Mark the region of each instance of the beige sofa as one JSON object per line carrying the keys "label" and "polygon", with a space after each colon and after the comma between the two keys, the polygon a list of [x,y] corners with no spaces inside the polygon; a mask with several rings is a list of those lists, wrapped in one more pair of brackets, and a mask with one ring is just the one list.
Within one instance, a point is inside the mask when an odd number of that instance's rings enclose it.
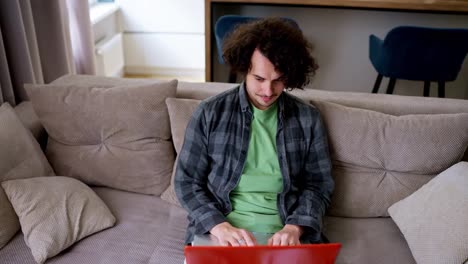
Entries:
{"label": "beige sofa", "polygon": [[[435,176],[461,160],[468,161],[466,150],[468,142],[467,116],[459,113],[468,113],[468,100],[411,97],[391,95],[307,90],[291,92],[318,107],[322,114],[329,133],[330,146],[333,158],[336,187],[329,212],[325,219],[324,232],[331,241],[342,243],[342,248],[336,263],[413,263],[421,255],[408,242],[409,237],[405,237],[393,218],[389,217],[387,209],[395,203],[415,192]],[[164,200],[158,195],[145,194],[120,190],[119,186],[114,188],[93,186],[92,189],[108,207],[117,220],[115,226],[86,237],[47,261],[47,263],[183,263],[183,241],[187,223],[185,211],[175,203],[171,188],[170,177],[165,179],[160,187],[164,192]],[[164,163],[172,168],[178,148],[180,148],[184,125],[173,123],[182,118],[187,123],[189,112],[197,105],[198,101],[219,93],[236,85],[223,83],[200,83],[178,82],[176,97],[190,100],[167,99],[172,102],[169,110],[172,138],[176,152],[168,155],[170,159]],[[51,83],[58,86],[75,85],[99,87],[106,87],[140,85],[156,82],[152,80],[110,78],[90,76],[68,75]],[[22,232],[18,232],[14,238],[0,250],[0,263],[35,263]],[[32,107],[30,102],[24,102],[15,108],[19,117],[44,147],[45,132]],[[157,129],[168,124],[162,122]]]}

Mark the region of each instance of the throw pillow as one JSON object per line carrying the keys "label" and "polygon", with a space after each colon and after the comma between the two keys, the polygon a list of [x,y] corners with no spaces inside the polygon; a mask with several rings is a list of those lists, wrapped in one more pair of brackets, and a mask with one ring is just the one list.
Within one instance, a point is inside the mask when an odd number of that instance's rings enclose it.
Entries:
{"label": "throw pillow", "polygon": [[[173,137],[174,147],[177,153],[179,153],[182,147],[184,139],[185,133],[186,128],[188,124],[193,113],[201,101],[200,100],[186,99],[171,98],[167,98],[166,103],[168,108],[170,120],[172,136]],[[176,196],[173,183],[177,162],[177,158],[173,168],[170,186],[165,190],[161,196],[162,199],[173,204],[180,206],[180,204]]]}
{"label": "throw pillow", "polygon": [[312,102],[320,111],[327,129],[329,139],[331,156],[333,163],[333,176],[335,180],[335,188],[329,210],[329,215],[348,217],[373,217],[388,216],[387,209],[394,203],[411,194],[440,172],[460,161],[468,144],[468,114],[440,114],[395,116],[369,110],[348,107],[337,104],[320,101]]}
{"label": "throw pillow", "polygon": [[392,205],[388,210],[392,218],[399,227],[405,238],[417,263],[425,264],[448,263],[462,263],[468,259],[468,230],[467,226],[468,212],[468,193],[466,189],[468,185],[468,162],[460,162],[441,173],[414,193],[406,198]]}
{"label": "throw pillow", "polygon": [[[37,176],[54,175],[53,171],[41,149],[38,143],[32,135],[30,131],[25,128],[16,114],[14,110],[8,103],[4,103],[0,107],[0,183],[6,180],[34,177]],[[0,188],[0,249],[13,237],[20,227],[17,217],[2,188]]]}
{"label": "throw pillow", "polygon": [[2,185],[19,219],[26,243],[31,250],[33,256],[37,263],[44,263],[46,259],[54,256],[85,237],[114,225],[116,220],[102,200],[86,185],[74,179],[65,177],[38,177],[34,178],[5,181]]}
{"label": "throw pillow", "polygon": [[103,186],[140,193],[159,195],[166,189],[170,182],[171,173],[175,157],[171,136],[168,112],[165,103],[166,97],[175,97],[177,81],[162,82],[137,86],[99,87],[72,85],[25,85],[35,110],[49,137],[46,149],[46,154],[53,167],[58,174],[76,178],[90,185]]}

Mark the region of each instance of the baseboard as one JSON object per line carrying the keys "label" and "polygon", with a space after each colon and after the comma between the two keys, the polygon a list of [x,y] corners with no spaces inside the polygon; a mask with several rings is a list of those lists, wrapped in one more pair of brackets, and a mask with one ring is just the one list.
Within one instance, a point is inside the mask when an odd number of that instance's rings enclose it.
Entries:
{"label": "baseboard", "polygon": [[204,81],[205,77],[205,70],[203,69],[176,68],[162,67],[138,66],[125,66],[124,71],[126,75],[132,75],[155,76],[173,76],[179,78],[199,79],[200,81]]}
{"label": "baseboard", "polygon": [[98,72],[98,73],[95,74],[99,76],[116,77],[124,77],[125,73],[124,68],[123,66],[122,68],[118,69],[114,72],[110,74],[106,75]]}

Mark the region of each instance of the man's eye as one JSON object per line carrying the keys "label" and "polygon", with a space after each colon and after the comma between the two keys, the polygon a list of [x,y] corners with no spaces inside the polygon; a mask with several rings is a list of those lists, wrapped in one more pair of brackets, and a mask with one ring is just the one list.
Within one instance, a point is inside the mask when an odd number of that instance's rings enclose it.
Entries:
{"label": "man's eye", "polygon": [[254,78],[259,81],[263,81],[263,78],[257,77]]}

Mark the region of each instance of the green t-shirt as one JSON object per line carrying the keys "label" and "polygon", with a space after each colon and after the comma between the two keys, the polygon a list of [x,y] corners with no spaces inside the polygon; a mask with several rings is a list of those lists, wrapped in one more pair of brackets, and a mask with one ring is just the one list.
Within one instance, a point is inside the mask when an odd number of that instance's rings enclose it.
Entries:
{"label": "green t-shirt", "polygon": [[246,163],[238,185],[230,194],[230,198],[233,210],[227,217],[227,221],[236,227],[245,229],[253,232],[274,233],[282,229],[283,224],[279,215],[277,204],[277,194],[281,192],[283,185],[276,147],[277,119],[277,105],[276,103],[269,108],[263,111],[253,107],[253,113],[254,117],[252,121],[250,140]]}

